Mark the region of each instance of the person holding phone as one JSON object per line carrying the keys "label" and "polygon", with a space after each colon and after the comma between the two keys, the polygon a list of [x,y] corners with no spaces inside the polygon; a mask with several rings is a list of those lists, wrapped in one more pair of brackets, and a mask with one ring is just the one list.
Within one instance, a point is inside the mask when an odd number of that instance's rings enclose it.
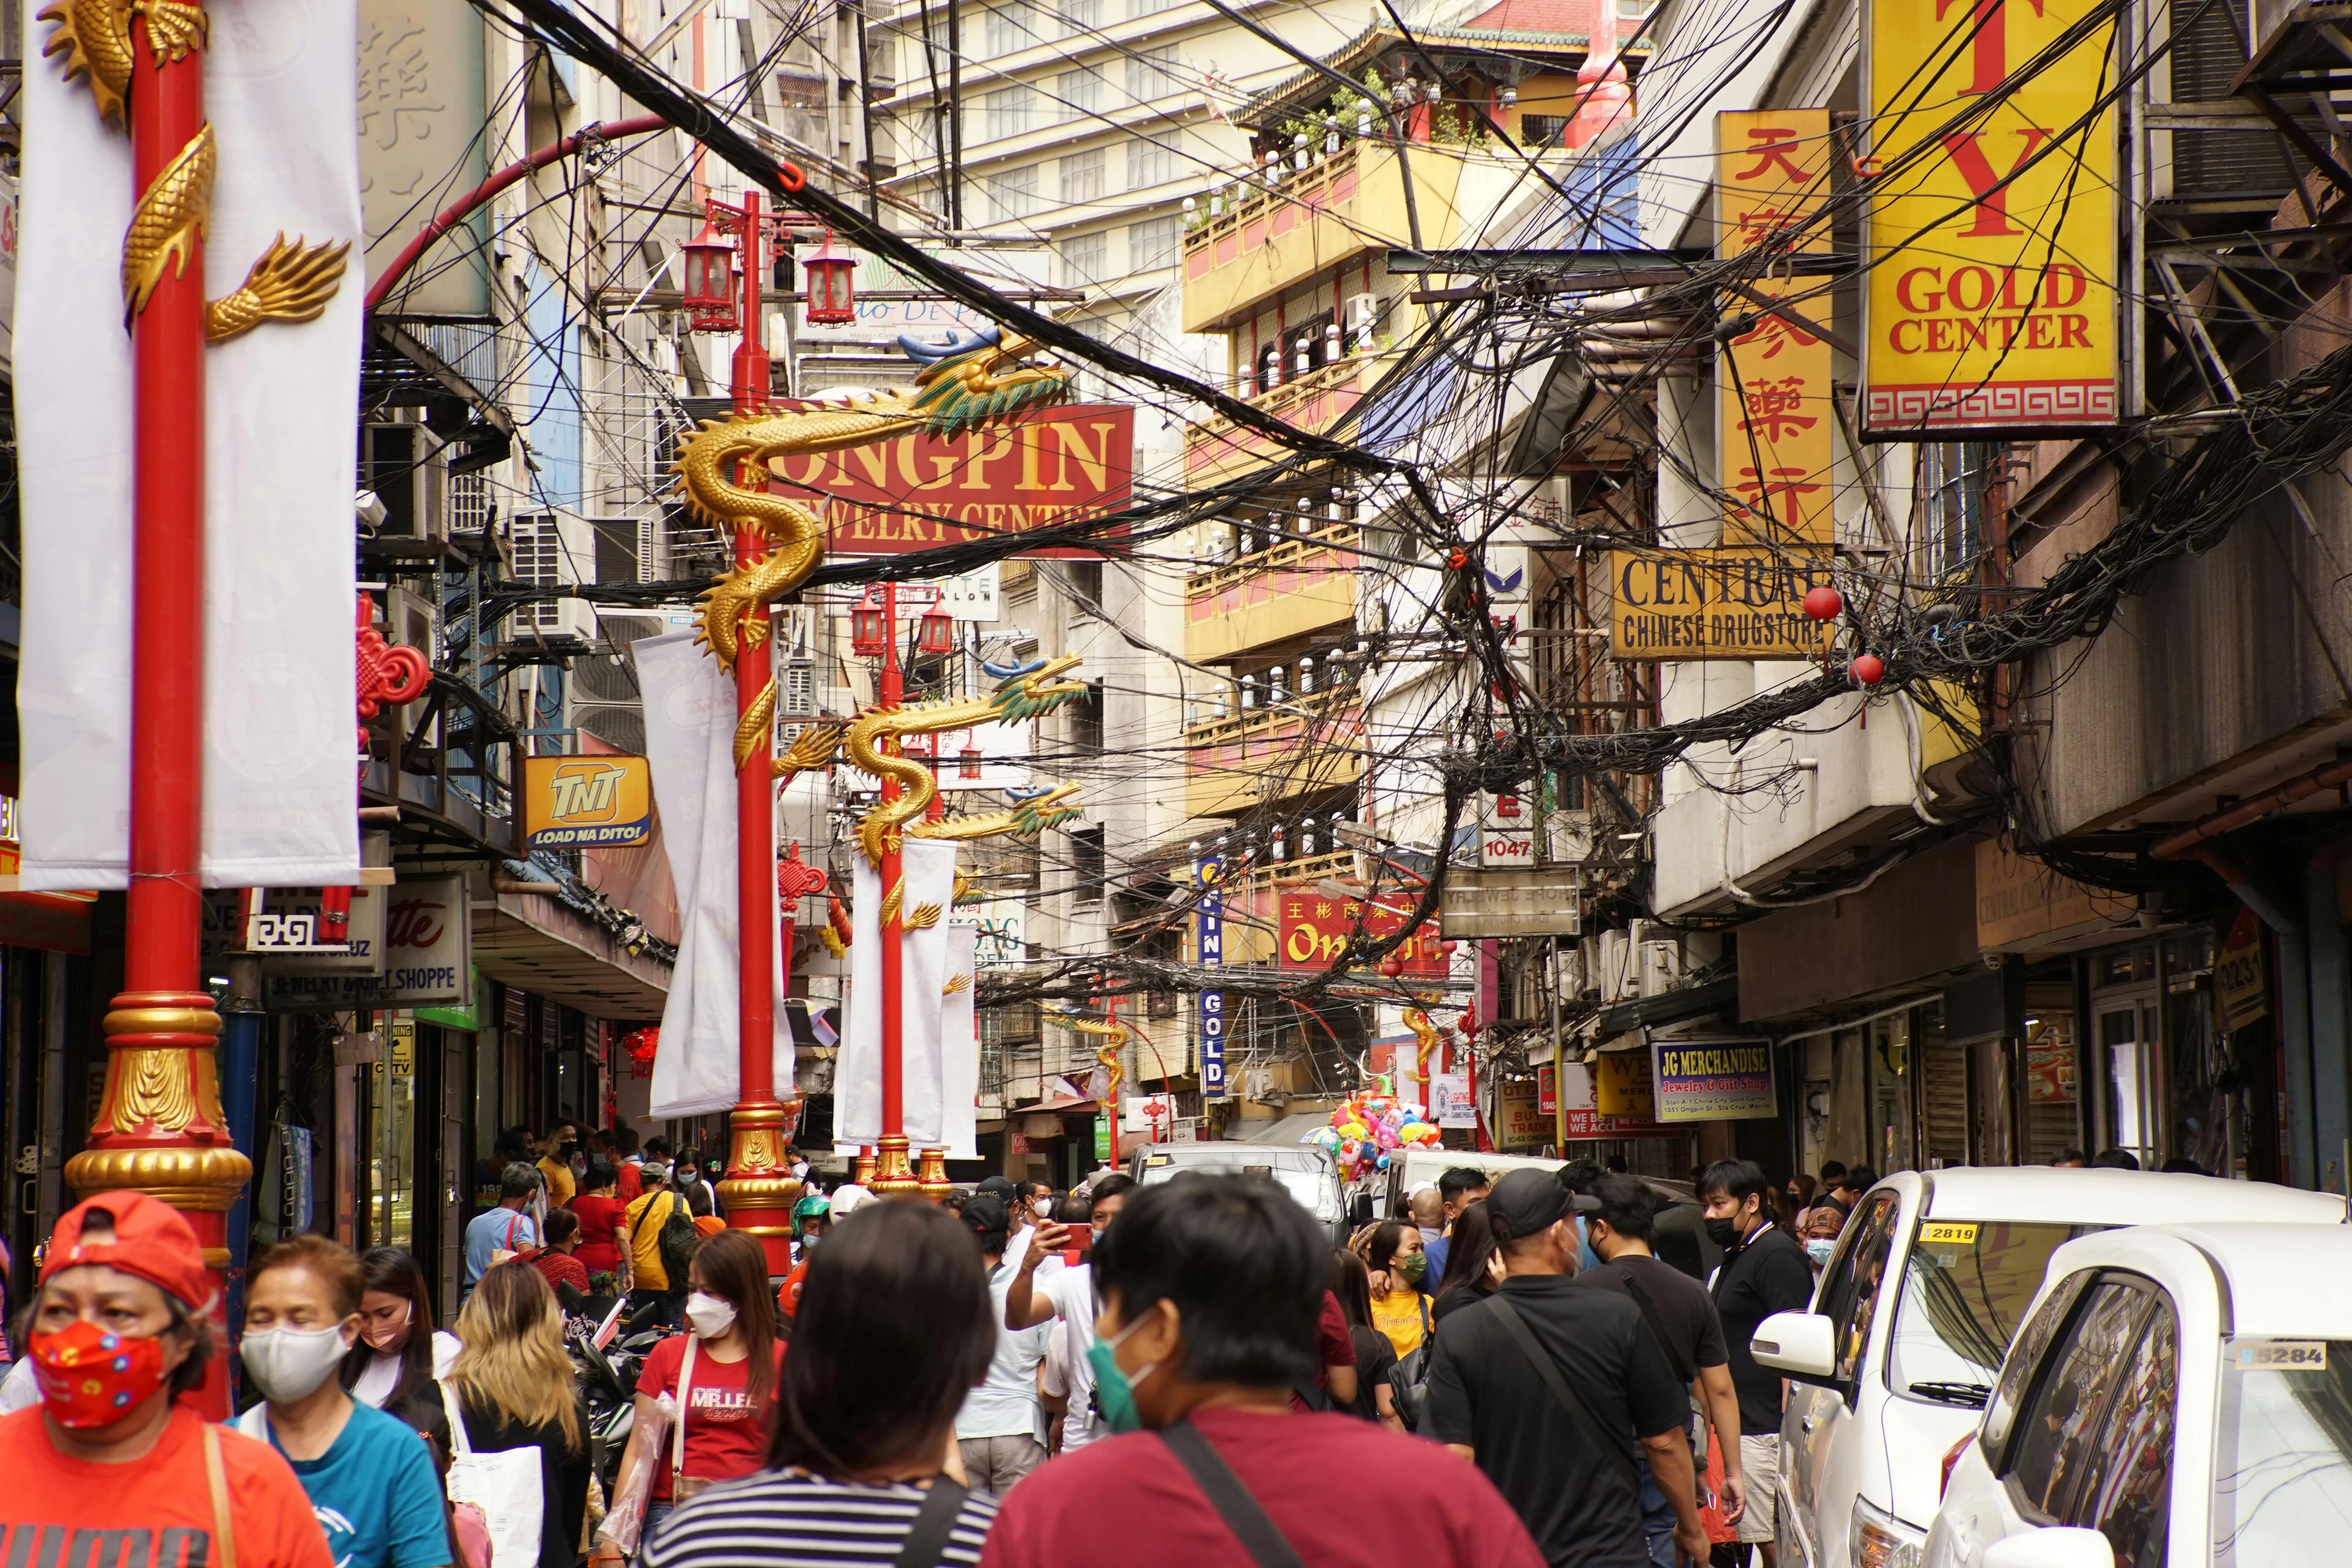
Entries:
{"label": "person holding phone", "polygon": [[[1081,1228],[1052,1221],[1042,1222],[1005,1290],[1003,1322],[1008,1331],[1018,1331],[1058,1320],[1068,1378],[1068,1411],[1063,1425],[1062,1451],[1075,1451],[1108,1432],[1095,1406],[1095,1373],[1087,1352],[1095,1343],[1096,1300],[1090,1255],[1094,1245],[1114,1221],[1138,1184],[1122,1173],[1114,1173],[1094,1183],[1087,1224]],[[1060,1255],[1066,1266],[1050,1275],[1040,1271],[1047,1255]]]}

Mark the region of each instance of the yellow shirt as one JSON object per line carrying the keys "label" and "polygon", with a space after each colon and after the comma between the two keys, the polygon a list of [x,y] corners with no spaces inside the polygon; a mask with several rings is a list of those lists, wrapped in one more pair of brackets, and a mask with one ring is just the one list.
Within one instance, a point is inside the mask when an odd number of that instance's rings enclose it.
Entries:
{"label": "yellow shirt", "polygon": [[636,1289],[664,1292],[672,1289],[659,1249],[659,1234],[674,1205],[680,1212],[687,1212],[684,1200],[666,1190],[644,1194],[630,1204],[625,1213]]}
{"label": "yellow shirt", "polygon": [[1388,1337],[1401,1359],[1422,1344],[1427,1321],[1428,1299],[1417,1290],[1406,1289],[1371,1298],[1371,1324]]}
{"label": "yellow shirt", "polygon": [[543,1157],[536,1163],[547,1181],[550,1207],[560,1207],[569,1203],[575,1191],[573,1176],[568,1165],[551,1157]]}

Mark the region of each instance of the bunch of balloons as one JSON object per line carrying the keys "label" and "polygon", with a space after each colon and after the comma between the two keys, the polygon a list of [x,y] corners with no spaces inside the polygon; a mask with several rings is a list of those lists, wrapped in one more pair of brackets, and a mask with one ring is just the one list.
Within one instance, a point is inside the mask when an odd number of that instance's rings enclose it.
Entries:
{"label": "bunch of balloons", "polygon": [[1376,1076],[1367,1087],[1352,1094],[1344,1105],[1332,1112],[1329,1126],[1317,1130],[1308,1141],[1331,1151],[1345,1179],[1387,1169],[1395,1152],[1411,1147],[1436,1147],[1441,1142],[1439,1131],[1426,1120],[1422,1107],[1396,1097],[1385,1076]]}

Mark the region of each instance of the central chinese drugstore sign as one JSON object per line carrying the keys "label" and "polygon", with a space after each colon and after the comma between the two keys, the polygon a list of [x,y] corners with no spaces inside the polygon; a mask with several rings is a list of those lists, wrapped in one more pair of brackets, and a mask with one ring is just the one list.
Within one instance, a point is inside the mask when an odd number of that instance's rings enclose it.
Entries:
{"label": "central chinese drugstore sign", "polygon": [[2115,116],[2114,25],[2094,0],[1872,0],[1866,5],[1869,209],[1863,416],[1867,433],[1886,437],[1972,429],[2059,431],[2113,424],[2119,416]]}

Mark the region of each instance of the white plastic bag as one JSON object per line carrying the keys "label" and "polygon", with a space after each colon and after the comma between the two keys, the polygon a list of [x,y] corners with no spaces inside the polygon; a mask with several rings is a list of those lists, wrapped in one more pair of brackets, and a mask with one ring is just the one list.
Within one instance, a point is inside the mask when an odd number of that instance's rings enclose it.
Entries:
{"label": "white plastic bag", "polygon": [[597,1534],[600,1543],[610,1550],[596,1554],[635,1557],[640,1551],[644,1518],[656,1474],[667,1460],[666,1440],[672,1422],[677,1419],[677,1405],[667,1393],[652,1402],[650,1418],[641,1415],[633,1433],[630,1447],[635,1457],[619,1474],[606,1515]]}
{"label": "white plastic bag", "polygon": [[440,1385],[450,1432],[452,1457],[444,1479],[448,1501],[454,1506],[471,1504],[480,1511],[492,1541],[492,1568],[536,1568],[541,1557],[543,1513],[542,1452],[537,1446],[493,1452],[477,1452],[471,1447],[457,1395],[446,1381]]}

